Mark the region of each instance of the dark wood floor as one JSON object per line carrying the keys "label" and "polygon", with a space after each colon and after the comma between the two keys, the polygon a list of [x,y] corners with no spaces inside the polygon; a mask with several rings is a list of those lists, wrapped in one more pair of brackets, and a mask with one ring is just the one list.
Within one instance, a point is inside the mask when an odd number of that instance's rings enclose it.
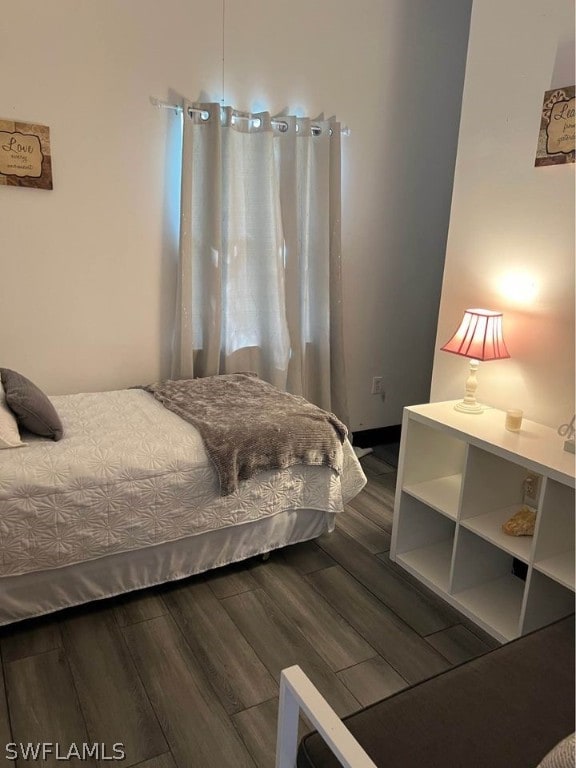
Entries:
{"label": "dark wood floor", "polygon": [[[388,556],[396,475],[392,467],[370,454],[361,460],[369,479],[366,489],[351,502],[332,535],[273,553],[268,561],[253,560],[181,582],[71,610],[1,630],[0,637],[3,677],[0,681],[0,760],[7,762],[3,746],[10,742],[59,742],[62,751],[73,743],[105,743],[110,756],[113,744],[122,742],[127,757],[120,764],[142,768],[238,768],[242,766],[273,767],[279,674],[282,668],[298,663],[340,715],[348,714],[400,689],[488,650],[497,644],[392,563]],[[44,762],[18,761],[18,765],[78,765],[51,758]]]}

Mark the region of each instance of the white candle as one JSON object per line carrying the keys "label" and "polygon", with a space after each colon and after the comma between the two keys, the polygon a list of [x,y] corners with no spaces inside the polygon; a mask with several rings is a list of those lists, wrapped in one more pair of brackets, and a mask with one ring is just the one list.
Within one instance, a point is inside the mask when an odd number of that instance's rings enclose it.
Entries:
{"label": "white candle", "polygon": [[510,431],[517,432],[521,429],[523,415],[523,411],[519,409],[509,409],[506,413],[505,428]]}

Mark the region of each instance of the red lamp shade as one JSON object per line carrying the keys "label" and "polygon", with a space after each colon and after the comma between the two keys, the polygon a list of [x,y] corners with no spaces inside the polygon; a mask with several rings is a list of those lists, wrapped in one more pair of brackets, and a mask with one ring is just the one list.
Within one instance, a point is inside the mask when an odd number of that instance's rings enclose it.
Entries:
{"label": "red lamp shade", "polygon": [[450,340],[441,348],[442,350],[480,361],[509,358],[510,356],[503,338],[502,321],[502,313],[483,309],[467,309],[459,327]]}

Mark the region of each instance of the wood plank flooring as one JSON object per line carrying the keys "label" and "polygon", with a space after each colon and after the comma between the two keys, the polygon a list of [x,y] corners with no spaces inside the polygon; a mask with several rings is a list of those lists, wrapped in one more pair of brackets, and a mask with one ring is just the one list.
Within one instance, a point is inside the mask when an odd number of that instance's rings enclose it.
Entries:
{"label": "wood plank flooring", "polygon": [[[334,534],[273,553],[268,561],[252,560],[179,582],[81,607],[0,629],[0,759],[6,760],[5,743],[58,742],[66,749],[72,743],[106,743],[108,755],[116,742],[125,746],[124,768],[273,768],[279,675],[282,668],[299,663],[339,714],[344,715],[494,647],[498,644],[392,563],[388,556],[396,475],[392,467],[371,454],[362,461],[369,483],[340,516]],[[51,756],[46,761],[18,760],[15,765],[74,765]],[[102,766],[110,763],[93,759],[81,763]]]}

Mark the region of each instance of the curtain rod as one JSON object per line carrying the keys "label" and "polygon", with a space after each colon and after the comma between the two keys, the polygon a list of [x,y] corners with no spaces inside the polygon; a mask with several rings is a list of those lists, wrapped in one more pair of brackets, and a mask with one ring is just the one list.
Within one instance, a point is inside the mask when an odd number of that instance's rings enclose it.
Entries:
{"label": "curtain rod", "polygon": [[[177,112],[182,112],[183,108],[181,105],[169,103],[151,95],[150,100],[153,105],[162,108],[175,110]],[[271,124],[280,128],[281,131],[287,129],[287,123],[279,118],[271,118]],[[341,127],[341,135],[350,136],[350,129],[346,126]],[[204,110],[190,107],[188,112],[202,113],[207,114]],[[317,134],[322,131],[319,127],[312,124],[311,128],[313,133]],[[236,119],[250,120],[252,117],[245,115],[236,115]]]}

